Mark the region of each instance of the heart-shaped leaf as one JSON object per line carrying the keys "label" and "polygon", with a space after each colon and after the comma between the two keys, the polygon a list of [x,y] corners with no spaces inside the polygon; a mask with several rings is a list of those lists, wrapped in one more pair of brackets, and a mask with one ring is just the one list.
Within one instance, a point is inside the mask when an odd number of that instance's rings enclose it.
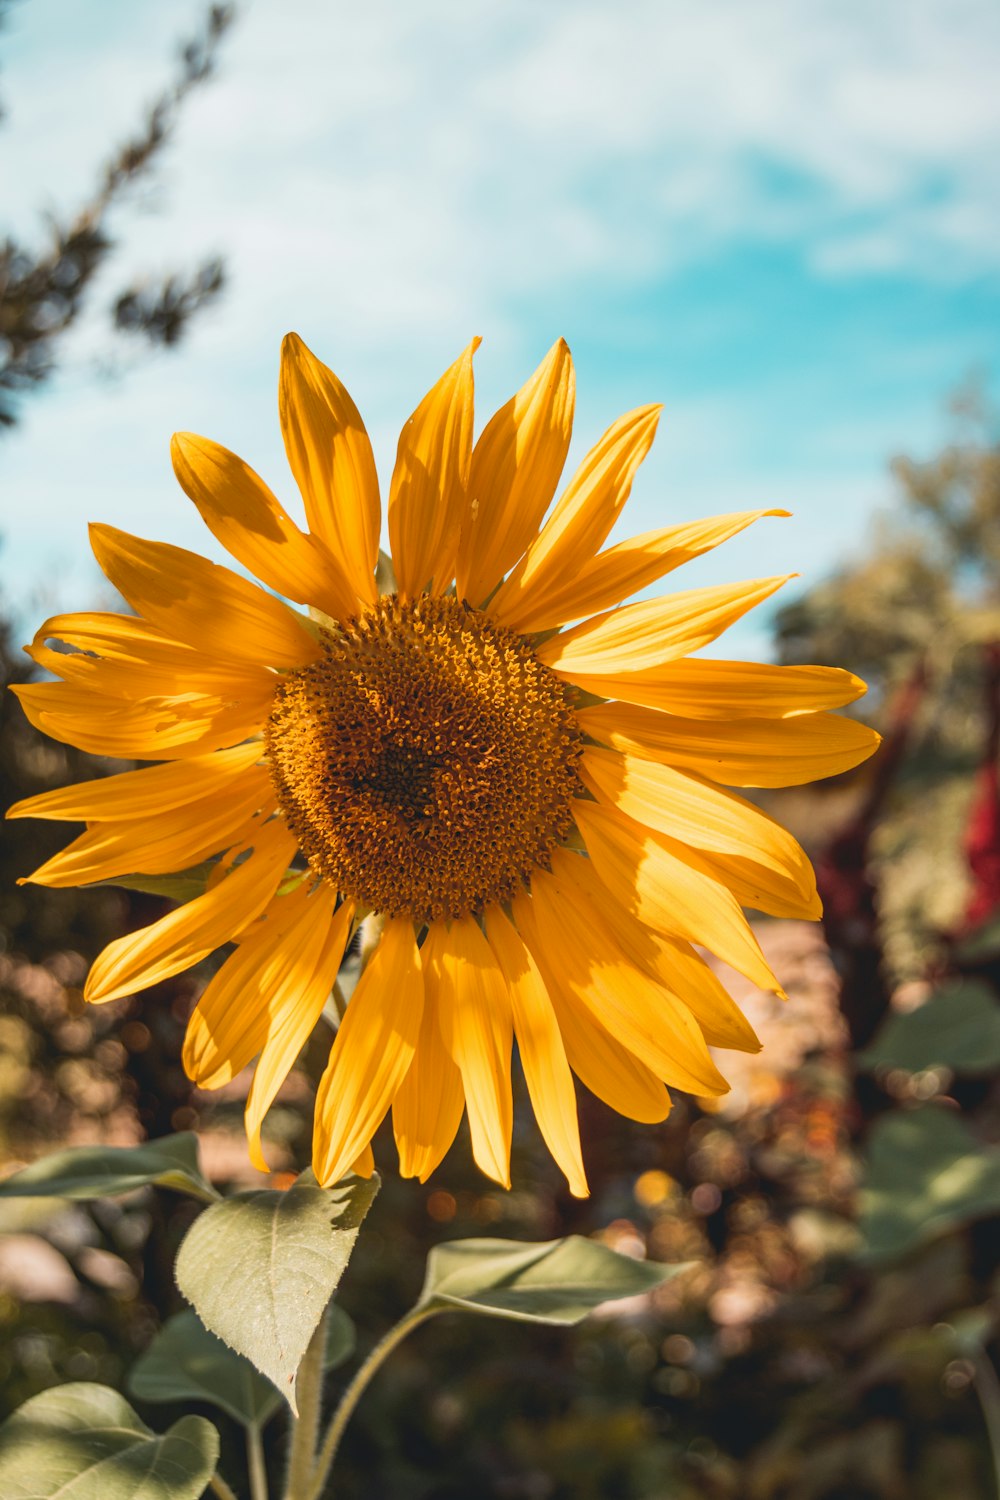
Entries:
{"label": "heart-shaped leaf", "polygon": [[957,1114],[936,1104],[916,1109],[894,1111],[878,1119],[870,1132],[868,1175],[861,1202],[862,1258],[882,1262],[905,1254],[914,1247],[961,1224],[1000,1212],[1000,1150],[980,1143]]}
{"label": "heart-shaped leaf", "polygon": [[459,1308],[495,1316],[549,1324],[573,1325],[603,1303],[646,1293],[686,1268],[682,1265],[665,1265],[624,1256],[597,1242],[576,1235],[560,1240],[532,1243],[498,1239],[455,1240],[431,1250],[424,1285],[417,1307],[428,1309]]}
{"label": "heart-shaped leaf", "polygon": [[864,1068],[890,1067],[917,1073],[936,1066],[946,1066],[961,1074],[976,1075],[992,1072],[1000,1063],[1000,1008],[990,987],[977,981],[959,981],[940,988],[921,1006],[910,1012],[890,1016],[859,1060]]}
{"label": "heart-shaped leaf", "polygon": [[160,1437],[150,1431],[118,1392],[98,1384],[74,1383],[53,1388],[27,1401],[0,1428],[0,1492],[6,1500],[135,1500],[198,1500],[215,1471],[219,1452],[219,1436],[210,1422],[198,1416],[185,1416]]}
{"label": "heart-shaped leaf", "polygon": [[121,1195],[147,1185],[155,1185],[186,1193],[206,1202],[216,1202],[220,1195],[202,1175],[199,1167],[197,1136],[190,1132],[183,1132],[134,1147],[76,1147],[43,1157],[0,1182],[0,1197],[55,1197],[67,1199],[88,1199]]}
{"label": "heart-shaped leaf", "polygon": [[[168,1320],[130,1372],[126,1383],[132,1396],[152,1403],[197,1400],[215,1404],[244,1426],[263,1426],[279,1408],[283,1398],[271,1381],[260,1375],[253,1365],[205,1328],[195,1311],[185,1311]],[[355,1327],[347,1314],[334,1305],[328,1311],[325,1369],[332,1370],[349,1357],[355,1346]]]}
{"label": "heart-shaped leaf", "polygon": [[214,1205],[197,1219],[182,1243],[176,1265],[177,1284],[206,1326],[274,1383],[296,1413],[294,1383],[299,1364],[348,1263],[362,1221],[377,1192],[378,1178],[350,1179],[329,1190],[299,1182],[284,1192],[266,1190],[241,1193]]}

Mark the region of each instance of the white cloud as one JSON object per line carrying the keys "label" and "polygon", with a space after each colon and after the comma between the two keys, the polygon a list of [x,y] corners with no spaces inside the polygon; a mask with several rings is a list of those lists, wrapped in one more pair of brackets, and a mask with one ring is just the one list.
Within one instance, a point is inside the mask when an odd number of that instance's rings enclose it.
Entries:
{"label": "white cloud", "polygon": [[[998,168],[1000,16],[992,0],[583,0],[516,0],[472,6],[458,0],[248,3],[225,45],[218,79],[192,97],[154,185],[121,217],[124,251],[94,297],[95,314],[73,338],[64,377],[3,451],[15,504],[1,523],[19,569],[67,545],[55,532],[93,514],[195,546],[196,525],[180,514],[164,454],[170,428],[192,426],[237,447],[278,486],[285,467],[273,413],[277,340],[293,325],[344,372],[371,426],[384,471],[391,463],[398,422],[473,331],[489,336],[479,364],[484,407],[502,401],[558,331],[539,312],[560,301],[584,332],[594,285],[639,289],[707,253],[756,241],[795,247],[815,272],[836,278],[871,269],[947,278],[997,270],[1000,259]],[[2,92],[10,110],[0,171],[0,201],[19,205],[17,226],[32,222],[25,206],[73,203],[74,189],[162,83],[173,36],[189,31],[202,6],[140,7],[122,0],[83,10],[75,0],[36,0],[12,11]],[[178,355],[144,365],[112,394],[92,384],[90,362],[103,348],[103,304],[127,276],[216,252],[226,254],[232,287]],[[673,411],[667,442],[712,454],[724,432],[735,456],[738,396],[728,390],[702,425],[695,407]],[[723,508],[741,507],[769,475],[707,470],[705,488],[729,491]],[[585,414],[615,415],[620,396],[591,388]],[[826,525],[854,527],[861,498],[850,513],[830,505]],[[824,494],[822,473],[805,474],[806,491]],[[636,325],[622,333],[638,348],[648,336]]]}

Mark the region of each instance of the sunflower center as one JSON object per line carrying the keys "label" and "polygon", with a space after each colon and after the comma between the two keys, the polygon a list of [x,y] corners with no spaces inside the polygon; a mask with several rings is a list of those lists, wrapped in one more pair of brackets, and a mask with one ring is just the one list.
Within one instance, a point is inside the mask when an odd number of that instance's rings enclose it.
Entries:
{"label": "sunflower center", "polygon": [[535,657],[527,641],[449,597],[401,601],[385,595],[369,612],[322,635],[322,657],[284,678],[277,692],[265,735],[278,799],[311,867],[341,891],[390,916],[406,914],[421,922],[478,913],[489,903],[510,900],[569,831],[581,737],[562,682]]}

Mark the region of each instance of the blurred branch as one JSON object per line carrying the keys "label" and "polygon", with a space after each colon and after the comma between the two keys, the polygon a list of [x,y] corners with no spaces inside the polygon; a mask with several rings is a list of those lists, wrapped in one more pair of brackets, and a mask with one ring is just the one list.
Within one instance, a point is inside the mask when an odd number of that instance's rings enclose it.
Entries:
{"label": "blurred branch", "polygon": [[171,275],[160,285],[136,285],[120,294],[114,305],[114,322],[120,332],[144,334],[153,344],[172,345],[179,340],[192,316],[218,295],[224,284],[224,266],[220,258],[211,258],[186,280],[179,275]]}
{"label": "blurred branch", "polygon": [[[177,77],[152,104],[142,127],[119,147],[103,171],[96,191],[68,222],[49,221],[49,246],[38,254],[8,236],[0,245],[0,429],[17,421],[15,397],[47,380],[56,366],[59,339],[79,317],[90,285],[115,246],[105,224],[110,210],[122,198],[127,188],[150,170],[172,130],[188,94],[213,75],[220,44],[234,17],[232,4],[210,6],[202,32],[182,46]],[[134,286],[120,293],[114,301],[114,326],[121,331],[144,333],[152,344],[175,344],[192,316],[218,294],[223,284],[223,263],[213,258],[187,277],[173,273],[158,287]]]}

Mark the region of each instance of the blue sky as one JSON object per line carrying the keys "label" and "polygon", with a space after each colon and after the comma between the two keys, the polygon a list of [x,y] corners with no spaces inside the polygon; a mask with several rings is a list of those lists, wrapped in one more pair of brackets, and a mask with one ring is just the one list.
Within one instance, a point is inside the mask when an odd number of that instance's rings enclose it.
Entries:
{"label": "blue sky", "polygon": [[[154,179],[115,217],[123,248],[66,349],[66,364],[49,391],[24,403],[24,424],[0,445],[0,582],[25,623],[41,609],[87,607],[101,592],[85,546],[86,521],[97,518],[219,556],[171,475],[166,445],[177,427],[203,432],[236,449],[292,504],[274,405],[279,340],[293,327],[344,377],[369,424],[384,479],[391,471],[397,428],[473,332],[485,337],[476,361],[479,421],[510,395],[561,333],[578,360],[577,457],[623,409],[655,399],[666,404],[662,427],[621,529],[630,532],[710,512],[774,505],[795,511],[793,521],[767,521],[691,569],[678,587],[795,570],[809,582],[863,547],[869,516],[893,497],[886,462],[894,452],[930,453],[945,437],[944,399],[975,368],[996,386],[1000,293],[1000,9],[990,0],[561,0],[497,2],[250,0],[225,46],[218,79],[193,99]],[[197,23],[199,4],[135,5],[133,0],[34,0],[13,6],[0,42],[0,87],[7,109],[0,159],[1,226],[37,237],[44,209],[67,209],[168,73],[173,45]],[[228,258],[230,289],[177,353],[134,362],[118,381],[96,374],[109,352],[103,312],[121,282],[217,252]],[[724,653],[767,654],[767,621],[760,611],[726,638]]]}

